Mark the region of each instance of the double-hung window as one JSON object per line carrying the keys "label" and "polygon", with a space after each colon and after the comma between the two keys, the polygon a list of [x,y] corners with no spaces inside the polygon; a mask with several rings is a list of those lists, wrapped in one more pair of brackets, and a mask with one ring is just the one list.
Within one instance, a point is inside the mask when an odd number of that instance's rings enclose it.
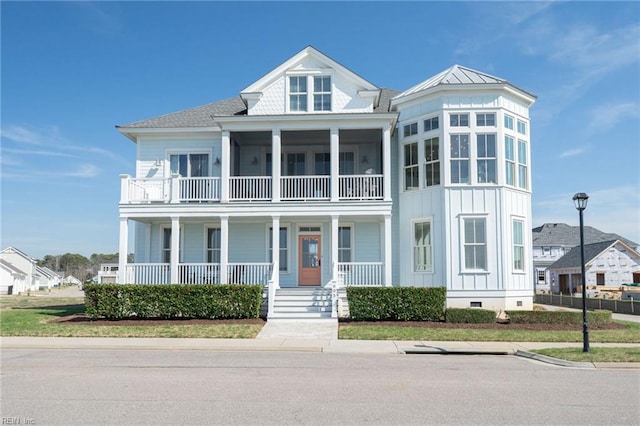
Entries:
{"label": "double-hung window", "polygon": [[419,176],[418,153],[418,142],[404,144],[404,158],[405,190],[413,190],[419,188]]}
{"label": "double-hung window", "polygon": [[314,76],[313,111],[331,111],[331,76]]}
{"label": "double-hung window", "polygon": [[518,140],[518,187],[521,188],[526,189],[528,185],[527,172],[527,146],[526,142],[522,140]]}
{"label": "double-hung window", "polygon": [[217,227],[212,228],[207,228],[207,263],[219,264],[221,255],[221,229]]}
{"label": "double-hung window", "polygon": [[289,76],[289,107],[290,111],[297,112],[303,112],[307,111],[307,76]]}
{"label": "double-hung window", "polygon": [[431,227],[431,223],[428,221],[421,221],[419,222],[414,222],[414,239],[413,243],[414,261],[414,272],[427,272],[432,271],[432,250]]}
{"label": "double-hung window", "polygon": [[486,231],[486,220],[483,218],[464,218],[464,247],[465,269],[470,270],[487,270],[487,254]]}
{"label": "double-hung window", "polygon": [[496,183],[496,134],[477,134],[477,179],[478,183]]}
{"label": "double-hung window", "polygon": [[523,221],[519,220],[513,220],[512,224],[513,252],[513,269],[517,271],[524,271],[524,225]]}
{"label": "double-hung window", "polygon": [[463,134],[455,134],[450,136],[451,138],[450,148],[451,168],[451,183],[462,183],[469,184],[469,135]]}
{"label": "double-hung window", "polygon": [[459,113],[455,114],[450,114],[450,126],[453,127],[468,127],[469,125],[469,114],[467,113]]}
{"label": "double-hung window", "polygon": [[434,137],[424,141],[425,155],[425,183],[427,187],[441,184],[440,183],[440,172],[439,149],[439,137]]}
{"label": "double-hung window", "polygon": [[506,185],[515,186],[515,160],[514,139],[509,136],[505,136],[505,173]]}
{"label": "double-hung window", "polygon": [[517,120],[517,132],[523,135],[526,135],[526,123],[520,120]]}
{"label": "double-hung window", "polygon": [[162,259],[162,263],[171,263],[171,242],[172,228],[168,227],[164,227],[162,230],[162,256],[161,254]]}
{"label": "double-hung window", "polygon": [[[279,271],[284,272],[288,271],[288,227],[280,227],[279,234],[279,242],[280,246],[279,255]],[[270,226],[269,231],[269,262],[272,263],[273,261],[273,230]]]}
{"label": "double-hung window", "polygon": [[348,263],[352,262],[352,231],[350,226],[338,226],[338,262],[344,263]]}

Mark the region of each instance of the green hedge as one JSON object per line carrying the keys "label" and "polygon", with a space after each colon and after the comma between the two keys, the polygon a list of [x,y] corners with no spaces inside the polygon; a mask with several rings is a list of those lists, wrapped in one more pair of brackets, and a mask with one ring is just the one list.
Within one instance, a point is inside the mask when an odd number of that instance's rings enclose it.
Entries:
{"label": "green hedge", "polygon": [[[506,311],[511,323],[518,324],[582,324],[582,311]],[[612,312],[604,310],[587,311],[587,322],[590,324],[609,324],[612,320]]]}
{"label": "green hedge", "polygon": [[466,323],[470,324],[491,323],[496,323],[496,312],[492,310],[476,308],[448,308],[446,311],[446,322],[451,323]]}
{"label": "green hedge", "polygon": [[445,314],[446,291],[444,287],[423,288],[413,287],[347,287],[347,298],[349,305],[349,318],[358,321],[379,321],[388,320],[411,321],[440,321]]}
{"label": "green hedge", "polygon": [[148,319],[154,318],[171,319],[175,318],[224,319],[255,318],[259,317],[262,298],[262,285],[222,285],[206,284],[198,285],[184,284],[137,285],[127,284],[84,284],[86,315],[91,319],[103,318],[114,320],[134,317]]}

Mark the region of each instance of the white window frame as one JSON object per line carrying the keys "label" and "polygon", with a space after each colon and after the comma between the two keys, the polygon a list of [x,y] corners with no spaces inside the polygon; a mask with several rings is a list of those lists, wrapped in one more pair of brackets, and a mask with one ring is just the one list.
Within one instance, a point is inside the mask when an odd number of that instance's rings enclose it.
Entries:
{"label": "white window frame", "polygon": [[526,122],[518,119],[517,122],[517,131],[518,133],[526,136],[527,134],[527,126]]}
{"label": "white window frame", "polygon": [[418,122],[412,122],[414,123],[410,123],[403,126],[403,137],[410,137],[418,134]]}
{"label": "white window frame", "polygon": [[[216,250],[218,253],[218,258],[221,258],[222,246],[221,248],[222,238],[222,231],[220,223],[213,223],[211,224],[205,224],[204,229],[204,237],[205,241],[204,248],[204,259],[205,263],[218,264],[221,262],[217,262],[209,261],[209,254],[211,250],[211,258],[214,258],[213,254]],[[219,240],[220,246],[217,248],[209,248],[209,229],[217,229],[220,234],[220,242]]]}
{"label": "white window frame", "polygon": [[[488,223],[486,215],[465,215],[460,217],[460,234],[461,256],[461,271],[469,273],[489,273],[489,266],[488,233],[487,225]],[[484,224],[484,242],[479,242],[475,241],[469,242],[466,241],[466,221],[473,220],[473,221],[482,220]],[[479,268],[475,259],[475,249],[474,252],[474,261],[472,267],[467,267],[467,247],[477,248],[476,247],[484,248],[484,257],[485,263],[484,268]],[[475,222],[474,223],[474,238],[475,236]]]}
{"label": "white window frame", "polygon": [[[494,133],[476,133],[476,179],[478,184],[497,184],[497,135]],[[488,138],[493,136],[493,156],[489,156],[486,148],[489,143]],[[480,156],[480,150],[478,145],[481,143],[480,138],[484,137],[485,151],[485,156]],[[488,179],[489,171],[489,164],[493,164],[493,173],[492,180]],[[481,171],[486,172],[485,180],[481,182]]]}
{"label": "white window frame", "polygon": [[[449,116],[449,126],[452,127],[470,127],[470,115],[467,111],[467,113],[450,113]],[[462,124],[463,120],[463,117],[466,122],[466,124]],[[455,116],[455,121],[454,119]]]}
{"label": "white window frame", "polygon": [[505,114],[504,117],[504,126],[505,128],[513,131],[514,129],[514,117],[508,114]]}
{"label": "white window frame", "polygon": [[[307,75],[298,75],[294,74],[292,75],[286,75],[287,97],[287,108],[288,112],[297,113],[307,113],[309,110],[309,80]],[[304,79],[306,86],[306,91],[300,91],[292,92],[291,78],[295,78],[299,81]],[[299,97],[304,96],[306,97],[306,102],[302,103],[298,101],[299,105],[304,107],[304,109],[292,109],[292,96],[296,96],[299,101]]]}
{"label": "white window frame", "polygon": [[[450,134],[450,151],[449,155],[450,163],[450,180],[451,184],[460,185],[471,185],[471,153],[472,145],[470,135],[465,133],[466,134]],[[458,138],[458,146],[460,146],[463,137],[466,137],[467,149],[467,157],[458,156],[454,157],[453,146],[454,148],[454,138]],[[467,174],[467,180],[463,182],[462,176],[460,172],[461,168],[458,168],[458,173],[454,181],[453,166],[454,162],[462,164],[466,164]],[[458,151],[461,155],[462,150]]]}
{"label": "white window frame", "polygon": [[[442,180],[441,175],[442,174],[440,157],[440,149],[441,145],[439,136],[436,136],[423,140],[424,152],[424,187],[439,186]],[[437,158],[427,158],[428,152],[434,152],[431,148],[435,139],[439,148],[435,152]],[[433,173],[429,173],[428,167],[430,167]],[[432,179],[432,184],[428,183],[430,178]],[[437,173],[434,172],[435,168],[437,168]]]}
{"label": "white window frame", "polygon": [[[212,171],[212,167],[213,149],[206,150],[200,149],[190,149],[170,149],[165,151],[166,159],[166,171],[165,176],[169,177],[172,175],[171,168],[171,156],[182,155],[186,155],[187,157],[193,155],[208,155],[207,162],[207,168],[208,172],[207,177],[211,177],[213,172]],[[188,158],[187,158],[188,176],[180,176],[183,177],[192,177],[191,164]]]}
{"label": "white window frame", "polygon": [[[332,76],[327,74],[317,75],[312,76],[311,81],[313,82],[312,93],[312,112],[331,112],[333,108],[333,98],[332,94],[333,82]],[[315,91],[315,85],[317,77],[322,79],[327,78],[329,79],[329,90]],[[323,100],[326,95],[330,96],[329,97],[329,109],[315,109],[316,103],[316,96],[320,96]]]}
{"label": "white window frame", "polygon": [[[418,218],[411,221],[411,236],[412,269],[414,273],[433,273],[434,269],[433,254],[433,234],[434,230],[432,217],[426,217],[422,218]],[[420,224],[423,225],[428,223],[429,229],[429,244],[420,246],[416,245],[415,237],[416,235],[416,226]],[[428,249],[427,264],[421,269],[417,261],[418,259],[417,250],[421,247]]]}
{"label": "white window frame", "polygon": [[521,139],[517,139],[517,175],[518,177],[517,182],[517,186],[522,189],[528,189],[528,150],[528,146],[527,141]]}
{"label": "white window frame", "polygon": [[[403,144],[403,191],[412,191],[420,189],[420,176],[419,170],[420,166],[419,153],[419,145],[418,141],[414,141]],[[412,173],[412,177],[415,170],[416,176],[416,181],[417,187],[409,186],[407,180],[407,172],[411,169]],[[415,159],[411,164],[407,164],[407,147],[410,151],[412,145],[415,145]]]}
{"label": "white window frame", "polygon": [[[439,129],[439,116],[434,116],[423,120],[423,131],[425,132],[429,132],[434,131]],[[429,128],[427,128],[427,123],[429,123]],[[435,128],[433,125],[435,122]]]}
{"label": "white window frame", "polygon": [[[160,263],[170,263],[171,255],[171,239],[172,227],[169,223],[169,225],[160,225],[160,252],[159,257]],[[183,264],[184,244],[184,226],[180,223],[179,230],[180,235],[179,242],[179,251],[178,262]],[[165,249],[164,245],[165,241],[165,229],[167,229],[170,231],[169,238],[169,250]],[[165,251],[169,253],[169,262],[164,262]]]}
{"label": "white window frame", "polygon": [[[287,245],[284,249],[281,245],[280,248],[280,260],[284,259],[286,259],[286,268],[282,269],[282,262],[280,261],[279,266],[279,273],[287,273],[291,272],[291,228],[290,224],[286,224],[280,223],[280,230],[286,229],[286,236],[285,240]],[[266,244],[267,252],[266,261],[272,263],[273,263],[272,250],[272,224],[267,224],[266,229]],[[282,254],[283,250],[286,250],[286,254],[283,258]]]}
{"label": "white window frame", "polygon": [[347,249],[350,253],[350,258],[351,258],[350,262],[345,263],[353,263],[355,258],[354,248],[355,244],[355,227],[353,223],[339,223],[338,226],[338,259],[336,259],[337,262],[341,262],[340,257],[340,253],[347,250],[346,248],[340,248],[340,228],[350,228],[350,242],[349,240],[350,247]]}
{"label": "white window frame", "polygon": [[[516,160],[516,153],[515,138],[506,134],[504,138],[505,148],[505,185],[512,186],[516,186],[517,175]],[[510,158],[509,153],[512,153]]]}
{"label": "white window frame", "polygon": [[[479,127],[495,127],[496,125],[496,116],[495,112],[483,112],[479,113],[476,113],[476,126]],[[487,124],[487,119],[488,117],[492,117],[493,124]]]}
{"label": "white window frame", "polygon": [[[525,222],[523,218],[517,217],[513,217],[511,221],[512,258],[512,265],[513,271],[518,272],[526,272],[525,257]],[[520,240],[518,243],[517,239],[518,235],[516,233],[516,224],[519,224],[520,228],[519,230],[520,234],[519,236]],[[519,254],[521,266],[517,264],[518,259]]]}

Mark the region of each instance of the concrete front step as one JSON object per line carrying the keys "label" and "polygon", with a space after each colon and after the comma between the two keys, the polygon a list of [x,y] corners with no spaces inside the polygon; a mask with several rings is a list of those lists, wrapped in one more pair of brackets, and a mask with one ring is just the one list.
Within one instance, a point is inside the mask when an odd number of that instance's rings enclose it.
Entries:
{"label": "concrete front step", "polygon": [[323,288],[313,287],[315,288],[283,288],[276,290],[274,306],[273,318],[302,319],[318,319],[331,317],[331,291]]}

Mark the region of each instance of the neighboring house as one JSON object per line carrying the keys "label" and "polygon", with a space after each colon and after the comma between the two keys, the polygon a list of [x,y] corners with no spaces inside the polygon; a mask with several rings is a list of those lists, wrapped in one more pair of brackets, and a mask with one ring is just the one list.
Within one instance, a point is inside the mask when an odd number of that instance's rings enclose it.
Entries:
{"label": "neighboring house", "polygon": [[26,285],[27,274],[23,271],[19,269],[3,258],[0,258],[0,294],[4,295],[11,294],[18,294],[25,291]]}
{"label": "neighboring house", "polygon": [[[586,283],[588,294],[591,289],[604,289],[608,287],[618,288],[626,284],[640,283],[640,253],[625,243],[619,240],[613,240],[584,245]],[[576,292],[582,292],[581,253],[580,246],[577,246],[547,268],[553,284],[550,290],[554,293],[572,294]]]}
{"label": "neighboring house", "polygon": [[[264,283],[269,285],[269,317],[286,316],[277,301],[285,292],[331,285],[362,286],[446,286],[448,307],[476,306],[493,309],[532,309],[533,292],[531,264],[531,182],[529,109],[537,98],[503,79],[456,65],[403,92],[378,87],[312,47],[307,47],[241,91],[237,97],[117,127],[119,131],[137,144],[136,175],[121,175],[119,283]],[[135,263],[127,263],[129,225],[135,225]]]}
{"label": "neighboring house", "polygon": [[118,259],[114,259],[114,260],[101,264],[98,273],[97,279],[97,283],[115,283],[117,282],[119,263]]}
{"label": "neighboring house", "polygon": [[[573,248],[580,245],[580,230],[579,226],[572,226],[562,223],[547,223],[532,229],[534,284],[536,291],[550,291],[553,287],[557,287],[557,282],[553,282],[547,270],[548,267],[567,253]],[[616,240],[620,240],[633,249],[637,250],[639,244],[633,242],[613,233],[606,233],[590,226],[584,226],[584,243],[588,244]]]}
{"label": "neighboring house", "polygon": [[82,283],[82,281],[72,275],[70,275],[66,277],[62,281],[64,285],[81,285]]}
{"label": "neighboring house", "polygon": [[3,266],[2,279],[0,286],[3,292],[9,285],[13,286],[13,294],[20,294],[27,291],[35,291],[44,288],[51,288],[60,284],[61,280],[60,275],[50,269],[38,266],[36,260],[32,258],[23,252],[13,247],[8,247],[0,252],[0,261]]}

